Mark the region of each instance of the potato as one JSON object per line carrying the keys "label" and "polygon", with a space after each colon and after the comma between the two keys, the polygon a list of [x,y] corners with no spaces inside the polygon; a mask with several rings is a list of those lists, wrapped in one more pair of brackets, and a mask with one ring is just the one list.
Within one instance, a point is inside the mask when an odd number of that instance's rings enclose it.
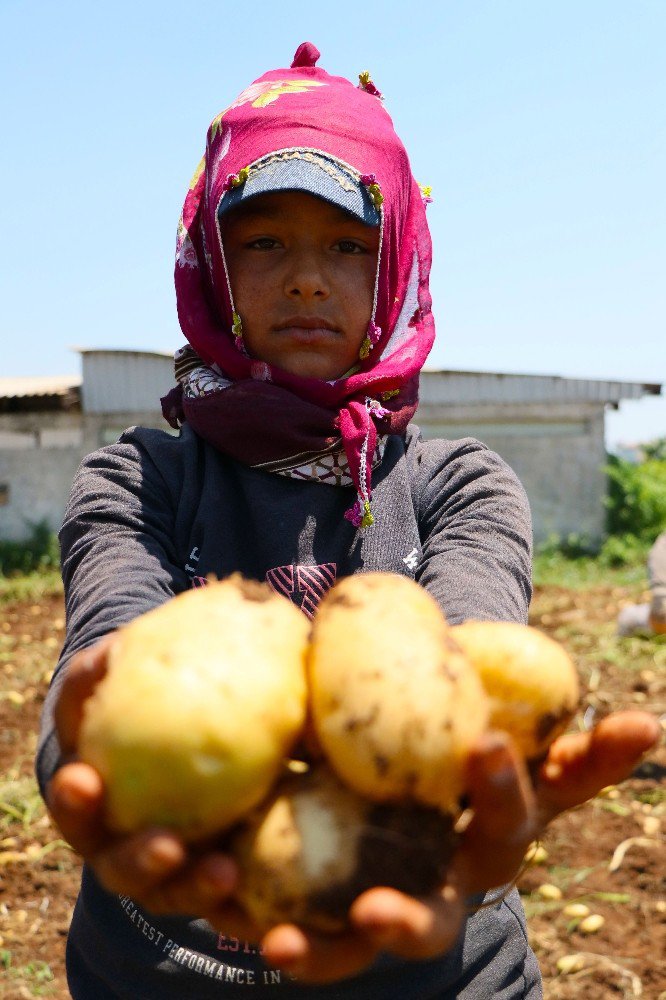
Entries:
{"label": "potato", "polygon": [[342,579],[327,594],[315,615],[308,664],[312,720],[317,737],[332,768],[347,785],[371,800],[393,802],[415,802],[456,813],[463,790],[465,763],[470,749],[487,726],[488,702],[478,676],[454,642],[440,609],[422,587],[406,577],[387,573],[366,573]]}
{"label": "potato", "polygon": [[509,622],[470,621],[451,628],[451,634],[477,670],[490,701],[490,726],[509,732],[525,759],[532,760],[543,755],[554,738],[563,732],[575,711],[579,701],[579,683],[575,665],[561,645],[533,627]]}
{"label": "potato", "polygon": [[265,797],[304,726],[307,702],[305,664],[309,627],[306,617],[287,599],[274,593],[267,585],[246,581],[237,576],[180,595],[121,629],[110,653],[108,672],[84,707],[79,756],[98,770],[106,783],[107,822],[113,830],[126,832],[154,824],[175,828],[189,841],[224,830]]}
{"label": "potato", "polygon": [[262,931],[282,922],[294,922],[324,933],[334,933],[345,928],[351,903],[362,891],[376,885],[388,885],[414,895],[426,894],[443,884],[448,863],[456,843],[452,819],[436,810],[416,806],[404,807],[371,803],[344,786],[323,763],[304,774],[294,774],[279,783],[271,797],[243,821],[232,842],[232,851],[241,869],[236,897]]}

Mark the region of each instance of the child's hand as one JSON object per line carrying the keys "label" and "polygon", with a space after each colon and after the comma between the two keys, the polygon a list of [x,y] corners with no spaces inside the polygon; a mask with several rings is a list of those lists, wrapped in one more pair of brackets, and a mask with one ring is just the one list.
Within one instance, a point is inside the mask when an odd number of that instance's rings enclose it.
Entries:
{"label": "child's hand", "polygon": [[350,913],[353,931],[341,936],[323,937],[311,935],[296,926],[281,926],[272,929],[263,940],[264,959],[301,979],[317,983],[357,974],[381,952],[388,951],[408,959],[428,959],[443,954],[455,944],[467,912],[466,899],[473,894],[510,881],[520,866],[527,847],[536,835],[538,810],[535,795],[525,767],[506,737],[498,732],[485,736],[470,759],[468,785],[474,817],[455,856],[447,885],[429,898],[417,899],[389,888],[379,887],[365,892],[354,901]]}
{"label": "child's hand", "polygon": [[660,730],[657,720],[645,712],[626,711],[607,717],[591,732],[563,736],[554,742],[533,786],[524,764],[503,735],[495,732],[484,738],[469,762],[469,790],[473,816],[454,860],[446,888],[429,898],[418,900],[386,888],[374,888],[356,899],[350,914],[355,933],[329,938],[314,937],[293,926],[275,927],[263,938],[264,959],[304,980],[326,982],[359,972],[383,949],[410,959],[428,959],[443,953],[454,945],[466,913],[466,901],[471,895],[511,882],[519,870],[528,846],[556,815],[593,797],[602,787],[627,779],[640,757],[658,741]]}
{"label": "child's hand", "polygon": [[226,931],[248,939],[256,939],[258,934],[243,916],[228,906],[227,901],[236,883],[236,866],[227,855],[215,851],[193,854],[177,835],[167,829],[147,829],[128,836],[119,836],[108,829],[103,818],[104,785],[98,771],[75,758],[84,702],[106,673],[108,652],[115,638],[110,635],[72,658],[56,707],[56,727],[65,764],[58,769],[48,788],[48,807],[65,838],[93,869],[102,885],[109,891],[128,895],[152,913],[178,913],[207,918],[219,925],[223,913]]}

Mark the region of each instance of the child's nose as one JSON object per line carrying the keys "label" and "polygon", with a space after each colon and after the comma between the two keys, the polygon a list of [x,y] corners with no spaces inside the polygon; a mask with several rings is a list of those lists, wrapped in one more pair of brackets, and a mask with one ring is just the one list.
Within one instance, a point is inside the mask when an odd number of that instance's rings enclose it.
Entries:
{"label": "child's nose", "polygon": [[310,298],[321,299],[327,298],[330,293],[330,285],[322,262],[318,260],[316,254],[308,253],[301,253],[293,256],[285,278],[285,292],[289,297],[306,299]]}

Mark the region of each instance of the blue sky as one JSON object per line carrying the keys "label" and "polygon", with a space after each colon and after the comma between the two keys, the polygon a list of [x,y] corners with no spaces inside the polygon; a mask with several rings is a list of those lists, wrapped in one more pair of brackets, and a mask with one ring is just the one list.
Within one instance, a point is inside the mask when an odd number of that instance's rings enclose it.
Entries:
{"label": "blue sky", "polygon": [[[446,0],[424,5],[365,0],[360,4],[201,2],[192,5],[161,0],[100,2],[0,0],[0,65],[2,218],[4,237],[0,251],[2,375],[61,374],[79,371],[75,346],[174,349],[182,341],[176,318],[172,276],[176,225],[188,181],[202,152],[208,122],[246,85],[267,69],[289,64],[297,45],[306,38],[319,46],[323,68],[352,78],[369,68],[408,149],[416,178],[434,188],[429,210],[435,250],[432,286],[438,335],[429,366],[535,373],[666,383],[666,4],[661,0]],[[608,418],[609,444],[666,436],[666,397],[627,403]]]}

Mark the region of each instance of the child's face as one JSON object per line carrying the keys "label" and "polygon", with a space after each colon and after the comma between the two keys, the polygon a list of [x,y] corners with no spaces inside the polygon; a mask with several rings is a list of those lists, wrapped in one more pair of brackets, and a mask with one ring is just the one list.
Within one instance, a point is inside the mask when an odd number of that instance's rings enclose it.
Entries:
{"label": "child's face", "polygon": [[368,226],[333,205],[311,195],[298,192],[276,192],[256,196],[222,217],[222,236],[235,306],[242,320],[243,338],[250,355],[302,377],[332,380],[345,374],[356,362],[371,316],[379,243],[379,228]]}

